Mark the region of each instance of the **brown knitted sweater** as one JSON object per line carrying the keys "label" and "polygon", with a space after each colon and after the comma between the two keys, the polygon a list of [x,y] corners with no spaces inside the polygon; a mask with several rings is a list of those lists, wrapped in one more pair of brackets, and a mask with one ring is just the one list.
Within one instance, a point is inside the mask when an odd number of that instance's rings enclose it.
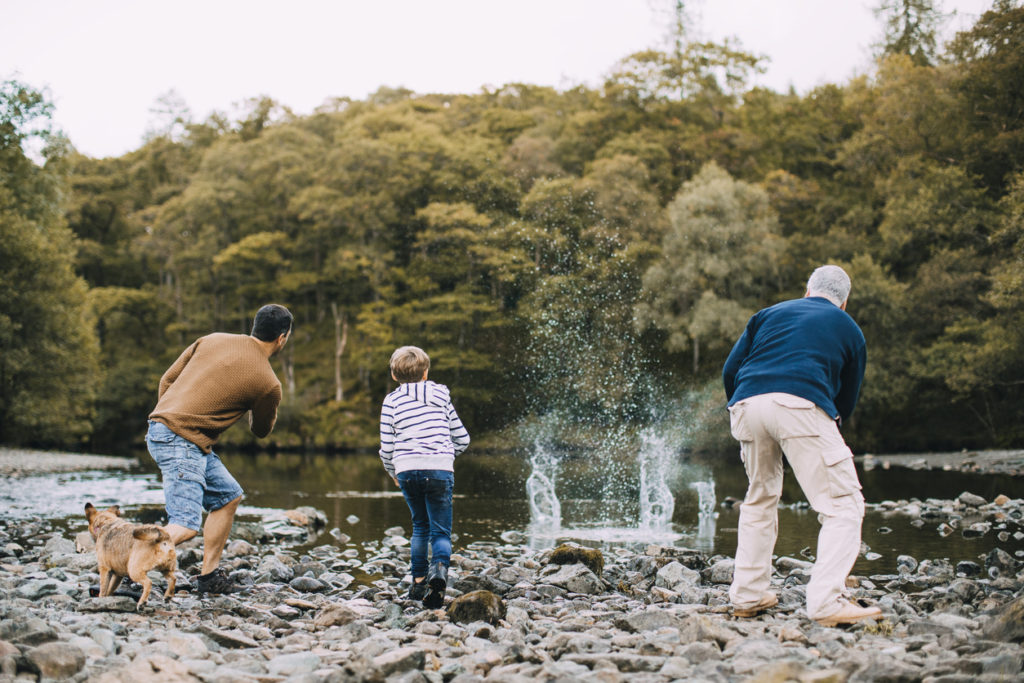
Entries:
{"label": "brown knitted sweater", "polygon": [[245,335],[214,333],[199,339],[186,349],[160,379],[158,402],[149,418],[164,424],[180,436],[196,444],[208,454],[221,434],[250,410],[250,429],[258,437],[265,437],[273,430],[282,393],[281,385],[257,339]]}

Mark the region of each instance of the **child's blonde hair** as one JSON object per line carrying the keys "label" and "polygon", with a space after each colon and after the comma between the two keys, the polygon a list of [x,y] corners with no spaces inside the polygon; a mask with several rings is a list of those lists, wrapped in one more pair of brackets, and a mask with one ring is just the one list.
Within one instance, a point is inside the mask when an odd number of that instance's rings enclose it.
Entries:
{"label": "child's blonde hair", "polygon": [[403,346],[394,351],[390,360],[390,369],[395,379],[401,383],[419,382],[423,379],[424,373],[430,369],[430,360],[428,354],[418,347],[412,346]]}

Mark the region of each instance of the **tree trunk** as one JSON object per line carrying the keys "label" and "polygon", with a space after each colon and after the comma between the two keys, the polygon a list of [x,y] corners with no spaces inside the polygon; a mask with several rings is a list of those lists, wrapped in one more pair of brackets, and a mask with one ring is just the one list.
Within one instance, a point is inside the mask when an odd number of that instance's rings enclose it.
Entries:
{"label": "tree trunk", "polygon": [[336,303],[332,302],[331,307],[335,325],[335,366],[334,370],[335,380],[335,401],[340,402],[344,400],[341,369],[341,359],[346,346],[348,328],[347,317],[344,313],[340,313]]}
{"label": "tree trunk", "polygon": [[695,376],[698,372],[699,364],[700,357],[699,346],[699,341],[697,338],[693,338],[693,372]]}

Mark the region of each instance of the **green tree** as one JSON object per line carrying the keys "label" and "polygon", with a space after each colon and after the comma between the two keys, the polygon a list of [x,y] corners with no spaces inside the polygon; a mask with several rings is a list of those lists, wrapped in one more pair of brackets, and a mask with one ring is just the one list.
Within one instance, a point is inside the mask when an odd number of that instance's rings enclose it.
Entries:
{"label": "green tree", "polygon": [[[0,261],[0,378],[0,442],[20,444],[61,444],[84,438],[90,431],[96,387],[100,380],[95,333],[85,305],[86,284],[74,274],[74,251],[71,234],[63,220],[62,201],[66,185],[62,161],[67,150],[64,140],[50,129],[49,116],[51,107],[42,94],[15,80],[0,83],[0,244],[4,245]],[[42,141],[42,164],[27,157],[23,147]]]}
{"label": "green tree", "polygon": [[883,23],[883,36],[876,48],[879,56],[898,54],[906,55],[918,66],[930,65],[936,62],[936,45],[937,33],[941,26],[943,18],[934,0],[882,0],[874,10],[875,14]]}
{"label": "green tree", "polygon": [[763,189],[736,180],[715,164],[709,164],[693,179],[685,184],[669,207],[669,228],[664,238],[661,255],[643,276],[644,299],[635,308],[639,327],[652,326],[667,333],[667,346],[670,351],[691,350],[693,375],[700,371],[701,349],[728,351],[751,314],[777,290],[774,265],[784,245],[778,232],[778,220]]}

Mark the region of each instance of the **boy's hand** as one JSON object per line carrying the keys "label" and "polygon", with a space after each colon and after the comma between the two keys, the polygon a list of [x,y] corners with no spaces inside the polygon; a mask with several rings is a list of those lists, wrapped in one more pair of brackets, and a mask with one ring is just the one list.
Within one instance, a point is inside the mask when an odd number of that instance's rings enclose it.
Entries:
{"label": "boy's hand", "polygon": [[395,476],[391,476],[393,483],[394,481],[395,486],[400,488],[400,485],[396,477]]}

